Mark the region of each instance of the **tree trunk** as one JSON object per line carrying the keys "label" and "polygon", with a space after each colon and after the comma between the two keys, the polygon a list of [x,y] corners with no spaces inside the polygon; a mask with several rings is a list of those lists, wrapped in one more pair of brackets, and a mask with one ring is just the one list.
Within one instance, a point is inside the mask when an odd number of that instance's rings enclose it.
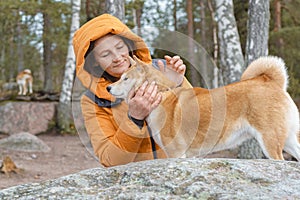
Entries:
{"label": "tree trunk", "polygon": [[50,33],[51,25],[50,18],[47,12],[48,11],[44,11],[43,16],[43,58],[44,76],[44,91],[49,92],[53,91],[52,76],[51,59],[52,55],[51,48],[51,41],[49,37]]}
{"label": "tree trunk", "polygon": [[86,14],[86,21],[88,21],[92,19],[93,18],[92,13],[92,11],[91,6],[92,8],[91,4],[91,0],[86,0],[85,4]]}
{"label": "tree trunk", "polygon": [[[4,65],[5,55],[6,57],[5,53],[6,55],[5,51],[5,47],[4,46],[1,50],[0,62],[0,66],[3,66]],[[8,81],[6,75],[5,77],[6,72],[6,68],[2,68],[0,71],[1,74],[0,79],[4,81]]]}
{"label": "tree trunk", "polygon": [[220,55],[220,64],[219,64],[221,71],[223,79],[225,85],[234,82],[239,81],[241,75],[244,70],[244,60],[240,42],[240,40],[234,15],[233,4],[233,0],[215,0],[217,25],[218,25],[218,32]]}
{"label": "tree trunk", "polygon": [[269,6],[269,1],[259,0],[251,0],[249,1],[248,26],[248,30],[246,46],[246,54],[245,58],[246,66],[254,60],[261,56],[264,56],[268,54],[268,46],[269,24],[270,15]]}
{"label": "tree trunk", "polygon": [[205,85],[208,88],[212,88],[212,84],[213,74],[210,72],[214,69],[209,69],[209,67],[207,64],[207,57],[206,52],[205,50],[207,46],[206,29],[207,29],[206,24],[206,15],[205,10],[206,10],[205,6],[205,2],[204,0],[200,0],[200,7],[201,25],[200,23],[201,29],[200,27],[201,33],[201,44],[203,48],[204,51],[202,51],[201,56],[201,69],[200,67],[203,84],[201,85]]}
{"label": "tree trunk", "polygon": [[135,11],[136,11],[136,20],[137,28],[140,29],[141,29],[141,21],[142,11],[144,3],[143,1],[139,1],[137,2],[138,4]]}
{"label": "tree trunk", "polygon": [[17,57],[18,61],[18,72],[22,71],[24,68],[24,55],[23,51],[22,38],[22,31],[20,21],[17,25],[17,46],[18,46],[17,50],[18,58]]}
{"label": "tree trunk", "polygon": [[88,21],[99,15],[104,13],[105,11],[105,0],[86,0],[85,3],[86,20],[87,21]]}
{"label": "tree trunk", "polygon": [[[275,9],[274,12],[274,32],[276,32],[280,30],[282,26],[281,25],[281,6],[282,8],[281,4],[281,0],[275,0],[274,5]],[[276,46],[279,51],[277,52],[279,52],[278,56],[283,57],[284,49],[284,41],[282,37],[279,37],[276,42]]]}
{"label": "tree trunk", "polygon": [[[9,43],[9,56],[12,61],[12,65],[16,64],[13,62],[16,60],[12,59],[15,57],[14,46],[13,40],[14,40],[13,36],[11,36],[9,40],[10,40]],[[9,81],[15,80],[15,71],[13,70],[16,70],[12,67],[10,67],[9,70]]]}
{"label": "tree trunk", "polygon": [[274,3],[275,10],[274,13],[274,31],[277,31],[281,29],[281,0],[275,0]]}
{"label": "tree trunk", "polygon": [[192,85],[195,86],[200,86],[200,79],[198,73],[198,72],[194,66],[195,60],[195,53],[194,38],[193,13],[193,1],[191,0],[187,0],[187,6],[188,28],[188,37],[189,35],[188,42],[188,58],[191,65],[190,66],[191,82]]}
{"label": "tree trunk", "polygon": [[105,10],[106,0],[98,0],[100,1],[100,5],[98,11],[99,14],[104,14],[105,12]]}
{"label": "tree trunk", "polygon": [[124,22],[125,20],[125,1],[123,0],[106,0],[105,3],[105,8],[106,12],[118,18],[119,19]]}
{"label": "tree trunk", "polygon": [[144,0],[137,0],[135,1],[134,2],[134,6],[133,10],[134,22],[136,26],[137,30],[137,35],[141,36],[142,32],[141,34],[141,20],[142,12],[144,5]]}
{"label": "tree trunk", "polygon": [[[270,15],[269,6],[269,1],[261,0],[249,0],[248,23],[248,29],[246,47],[246,58],[245,60],[246,66],[254,60],[261,56],[264,56],[268,54],[268,46],[269,24]],[[257,159],[265,157],[256,140],[252,139],[243,143],[244,144],[240,147],[239,156],[241,158],[246,158]]]}
{"label": "tree trunk", "polygon": [[[213,36],[212,34],[213,40],[213,60],[215,64],[217,64],[218,58],[218,53],[219,49],[218,45],[217,30],[217,26],[215,21],[213,20],[212,23],[212,30]],[[218,69],[219,68],[215,67],[213,73],[212,89],[213,88],[217,88],[219,85],[219,76]],[[208,7],[210,11],[211,17],[213,19],[214,19],[215,15],[215,13],[211,0],[208,0]]]}
{"label": "tree trunk", "polygon": [[174,26],[173,24],[174,27],[174,31],[177,31],[177,0],[173,0],[173,7],[174,5],[173,10],[173,16],[174,24],[173,22]]}
{"label": "tree trunk", "polygon": [[68,50],[66,63],[65,67],[64,80],[63,78],[62,88],[60,96],[57,117],[58,121],[57,119],[59,129],[64,132],[73,132],[74,128],[71,109],[71,99],[73,82],[74,80],[76,63],[75,56],[72,44],[73,35],[80,25],[80,6],[81,0],[73,0],[72,3],[72,19],[70,31],[70,35],[68,45]]}

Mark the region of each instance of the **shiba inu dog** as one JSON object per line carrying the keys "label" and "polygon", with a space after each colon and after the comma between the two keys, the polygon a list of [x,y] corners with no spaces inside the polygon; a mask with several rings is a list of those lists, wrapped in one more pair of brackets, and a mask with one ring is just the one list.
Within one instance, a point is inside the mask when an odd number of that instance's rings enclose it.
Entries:
{"label": "shiba inu dog", "polygon": [[29,94],[33,93],[32,86],[33,81],[33,77],[30,69],[25,69],[18,74],[16,78],[16,81],[19,87],[19,90],[18,95],[26,95],[28,91],[29,88]]}
{"label": "shiba inu dog", "polygon": [[282,150],[284,150],[300,161],[299,126],[299,113],[295,104],[287,92],[288,82],[288,77],[283,60],[277,57],[267,56],[258,59],[252,62],[245,71],[241,77],[241,81],[218,88],[209,90],[204,88],[186,88],[180,87],[174,88],[174,84],[162,76],[161,72],[148,65],[148,66],[136,58],[129,70],[123,74],[119,80],[108,87],[110,93],[119,98],[127,98],[129,91],[138,89],[145,80],[151,81],[154,79],[162,91],[163,99],[159,106],[151,112],[146,120],[156,142],[166,153],[170,157],[180,157],[203,156],[213,152],[235,147],[250,138],[256,138],[265,155],[270,159],[283,160]]}

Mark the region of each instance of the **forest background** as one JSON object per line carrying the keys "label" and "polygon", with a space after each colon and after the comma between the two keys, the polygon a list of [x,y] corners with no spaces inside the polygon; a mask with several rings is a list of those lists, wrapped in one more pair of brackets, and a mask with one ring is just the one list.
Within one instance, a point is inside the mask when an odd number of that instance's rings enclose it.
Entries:
{"label": "forest background", "polygon": [[[43,1],[29,0],[8,0],[0,2],[1,13],[0,14],[1,25],[0,30],[1,37],[0,42],[1,47],[0,54],[0,86],[6,82],[15,81],[16,74],[25,68],[32,69],[35,81],[34,86],[35,91],[41,90],[49,92],[60,92],[64,76],[72,13],[71,0],[47,0]],[[274,0],[270,0],[269,53],[269,54],[282,57],[285,61],[289,71],[290,79],[290,84],[289,91],[294,98],[299,97],[300,93],[299,81],[300,75],[300,68],[298,64],[300,60],[300,14],[298,10],[300,7],[300,0],[288,0],[284,1]],[[131,28],[140,28],[146,26],[158,27],[157,31],[164,30],[176,31],[188,35],[188,18],[187,5],[186,1],[178,0],[168,1],[148,0],[125,0],[125,23]],[[213,8],[210,7],[212,2],[204,0],[205,1],[194,1],[192,6],[193,22],[193,39],[203,46],[211,58],[215,58],[214,54],[215,46],[213,34],[215,21],[212,17]],[[248,0],[233,0],[234,12],[242,49],[243,53],[245,50],[247,34]],[[81,2],[80,17],[80,25],[92,18],[105,12],[105,0],[85,0]],[[154,57],[162,57],[165,53],[158,50],[154,52]],[[192,77],[187,73],[189,79]],[[152,41],[158,43],[161,41]],[[280,7],[277,6],[279,1]],[[215,66],[219,66],[217,62]]]}
{"label": "forest background", "polygon": [[[164,30],[174,31],[186,35],[203,48],[207,54],[213,66],[198,58],[183,58],[188,67],[186,76],[193,85],[199,85],[212,88],[238,80],[243,70],[237,66],[240,65],[245,68],[251,59],[247,58],[247,42],[249,31],[250,8],[254,1],[244,0],[223,1],[217,0],[174,0],[170,1],[148,0],[128,0],[124,1],[114,1],[124,5],[123,21],[131,28],[136,30],[145,40],[151,43],[150,46],[156,46],[161,43],[169,43],[170,47],[176,43]],[[0,30],[1,37],[0,42],[1,47],[0,54],[0,95],[6,94],[2,86],[9,82],[15,82],[15,78],[18,72],[26,68],[32,69],[34,78],[34,91],[40,91],[60,94],[63,86],[68,58],[68,46],[72,32],[70,28],[74,14],[74,0],[8,0],[0,2],[1,9],[0,18],[1,23]],[[267,28],[268,37],[263,38],[267,43],[268,54],[282,57],[286,63],[290,78],[290,84],[288,89],[294,100],[300,97],[300,68],[298,64],[300,60],[300,14],[298,10],[300,6],[300,0],[271,0],[269,1],[259,1],[262,7],[266,4],[268,9],[265,15],[268,21]],[[101,0],[81,0],[80,5],[79,21],[81,26],[87,21],[107,11],[106,7],[109,1]],[[238,34],[229,37],[229,40],[238,41],[237,45],[241,50],[242,55],[235,55],[236,49],[224,48],[229,42],[220,36],[220,30],[228,19],[229,23],[222,32],[226,34],[226,28],[237,28]],[[157,27],[155,37],[148,41],[141,29],[146,26]],[[162,49],[153,49],[153,57],[161,58],[166,54],[176,54]],[[199,60],[198,64],[201,68],[198,72],[194,70],[193,64]],[[260,18],[260,13],[252,13],[251,18]],[[220,12],[221,3],[225,7],[224,16]],[[266,48],[262,44],[253,48],[253,50]],[[215,73],[214,68],[218,68],[218,73]],[[233,13],[234,21],[229,15]],[[232,53],[227,57],[226,51]],[[223,62],[229,59],[233,62]],[[180,48],[180,41],[176,48]],[[236,77],[229,77],[232,73]],[[258,25],[256,31],[260,29]]]}

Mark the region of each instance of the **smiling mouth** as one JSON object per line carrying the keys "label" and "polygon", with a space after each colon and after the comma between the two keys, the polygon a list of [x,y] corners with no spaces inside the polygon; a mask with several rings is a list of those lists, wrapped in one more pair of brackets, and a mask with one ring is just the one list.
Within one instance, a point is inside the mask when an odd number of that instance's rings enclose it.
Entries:
{"label": "smiling mouth", "polygon": [[117,68],[121,66],[125,63],[125,60],[124,60],[116,65],[114,65],[114,68]]}

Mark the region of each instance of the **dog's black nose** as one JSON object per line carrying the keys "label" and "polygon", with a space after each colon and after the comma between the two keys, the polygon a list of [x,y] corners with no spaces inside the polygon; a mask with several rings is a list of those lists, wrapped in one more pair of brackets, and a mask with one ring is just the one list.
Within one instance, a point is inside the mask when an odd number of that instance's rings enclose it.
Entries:
{"label": "dog's black nose", "polygon": [[111,89],[111,86],[107,86],[106,88],[109,93]]}

